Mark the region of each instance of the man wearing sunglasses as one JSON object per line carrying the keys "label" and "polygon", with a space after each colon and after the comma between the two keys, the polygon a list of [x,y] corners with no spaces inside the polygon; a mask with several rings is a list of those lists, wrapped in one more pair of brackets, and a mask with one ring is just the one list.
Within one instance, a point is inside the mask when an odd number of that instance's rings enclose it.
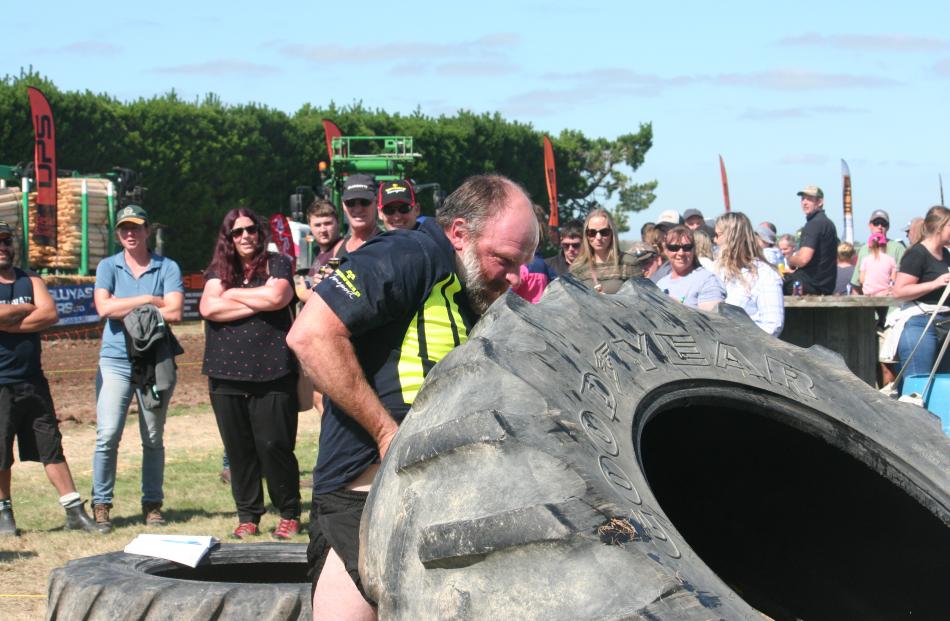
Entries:
{"label": "man wearing sunglasses", "polygon": [[387,231],[399,229],[408,230],[415,229],[419,218],[420,210],[415,198],[413,187],[408,180],[395,180],[382,183],[379,187],[377,201],[380,217]]}
{"label": "man wearing sunglasses", "polygon": [[416,229],[377,237],[352,254],[318,286],[288,335],[288,342],[317,389],[326,395],[314,482],[308,563],[314,586],[314,609],[325,619],[374,619],[376,613],[363,594],[358,570],[360,521],[368,493],[381,460],[430,369],[454,348],[464,342],[479,317],[507,289],[520,283],[521,266],[532,260],[540,231],[530,199],[519,185],[498,175],[481,175],[468,179],[446,199],[436,218],[426,218]]}
{"label": "man wearing sunglasses", "polygon": [[[869,222],[869,227],[870,235],[880,234],[886,237],[889,229],[889,216],[887,212],[883,210],[875,210],[871,215]],[[896,264],[899,266],[905,250],[904,246],[899,242],[895,240],[887,239],[886,254],[894,258]],[[851,280],[852,290],[852,294],[857,295],[862,294],[859,270],[855,269]],[[867,243],[859,249],[857,256],[856,265],[861,266],[863,258],[867,256],[869,252]]]}
{"label": "man wearing sunglasses", "polygon": [[560,230],[560,251],[555,255],[546,259],[547,264],[554,270],[557,276],[561,276],[570,271],[570,267],[575,261],[580,254],[582,246],[583,222],[577,219],[571,219]]}

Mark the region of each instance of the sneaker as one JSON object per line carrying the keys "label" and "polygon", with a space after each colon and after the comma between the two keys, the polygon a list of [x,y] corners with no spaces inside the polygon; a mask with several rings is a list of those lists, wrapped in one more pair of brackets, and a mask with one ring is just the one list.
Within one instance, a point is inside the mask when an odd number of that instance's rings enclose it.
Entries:
{"label": "sneaker", "polygon": [[68,530],[83,530],[89,532],[107,533],[111,527],[101,525],[96,521],[89,517],[85,510],[86,500],[81,503],[65,509],[66,513],[66,521],[65,528]]}
{"label": "sneaker", "polygon": [[93,516],[95,521],[98,526],[100,532],[105,533],[111,531],[112,527],[110,519],[110,510],[113,506],[110,504],[93,504]]}
{"label": "sneaker", "polygon": [[259,534],[259,532],[257,524],[250,522],[241,522],[232,533],[230,537],[237,539],[243,539],[249,536],[255,536]]}
{"label": "sneaker", "polygon": [[15,536],[19,535],[16,525],[12,508],[8,506],[0,509],[0,537]]}
{"label": "sneaker", "polygon": [[299,520],[295,519],[289,519],[281,518],[278,525],[272,534],[272,538],[276,540],[288,540],[290,539],[299,532]]}
{"label": "sneaker", "polygon": [[161,512],[162,502],[144,502],[142,505],[142,509],[146,526],[162,526],[166,523]]}

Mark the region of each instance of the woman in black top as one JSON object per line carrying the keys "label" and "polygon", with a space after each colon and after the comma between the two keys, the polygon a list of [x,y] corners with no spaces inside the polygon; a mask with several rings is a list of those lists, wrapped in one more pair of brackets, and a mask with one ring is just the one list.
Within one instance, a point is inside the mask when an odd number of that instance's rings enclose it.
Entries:
{"label": "woman in black top", "polygon": [[237,506],[239,523],[233,534],[236,539],[258,534],[259,519],[265,512],[261,477],[267,481],[268,494],[282,517],[273,534],[274,539],[288,539],[298,532],[300,513],[299,468],[294,452],[297,428],[297,362],[285,341],[292,322],[291,308],[294,301],[293,266],[290,257],[266,252],[266,231],[259,216],[250,209],[238,208],[227,213],[220,228],[214,256],[205,275],[206,281],[200,304],[201,315],[206,319],[206,346],[202,372],[208,376],[211,402],[226,452],[230,459],[232,492]]}
{"label": "woman in black top", "polygon": [[[909,301],[903,306],[919,309],[921,313],[907,319],[899,340],[898,353],[901,366],[909,365],[903,377],[920,374],[929,375],[933,367],[942,344],[938,339],[937,332],[933,325],[928,329],[915,354],[908,360],[927,324],[934,305],[938,303],[945,288],[950,282],[950,252],[945,248],[950,242],[950,210],[942,206],[934,206],[929,210],[925,219],[923,239],[904,253],[892,292],[896,298]],[[946,355],[941,362],[940,372],[950,371],[950,355]],[[936,322],[950,320],[950,313],[939,313]]]}

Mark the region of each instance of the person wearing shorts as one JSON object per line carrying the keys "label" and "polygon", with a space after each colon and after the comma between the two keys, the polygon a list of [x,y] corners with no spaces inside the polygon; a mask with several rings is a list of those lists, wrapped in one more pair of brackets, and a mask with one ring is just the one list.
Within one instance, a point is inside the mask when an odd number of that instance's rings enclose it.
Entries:
{"label": "person wearing shorts", "polygon": [[58,321],[55,305],[42,279],[14,267],[15,256],[13,230],[6,222],[0,222],[0,536],[14,536],[18,534],[12,508],[11,489],[12,468],[14,461],[13,441],[17,440],[20,461],[37,461],[42,463],[48,478],[60,495],[60,503],[66,513],[66,529],[105,532],[85,513],[84,502],[77,491],[62,449],[61,437],[48,384],[41,367],[40,332]]}

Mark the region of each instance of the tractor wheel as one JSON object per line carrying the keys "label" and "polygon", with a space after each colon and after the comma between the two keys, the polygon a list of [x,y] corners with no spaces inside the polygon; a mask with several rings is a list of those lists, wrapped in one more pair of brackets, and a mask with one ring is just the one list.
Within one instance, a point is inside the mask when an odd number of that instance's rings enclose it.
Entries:
{"label": "tractor wheel", "polygon": [[110,621],[120,619],[162,620],[263,619],[276,621],[307,620],[311,619],[310,584],[306,575],[306,545],[272,544],[250,544],[223,545],[211,551],[205,562],[194,569],[165,560],[118,552],[74,560],[52,571],[49,579],[47,619],[80,619]]}
{"label": "tractor wheel", "polygon": [[722,305],[716,314],[680,306],[647,281],[628,282],[616,296],[598,295],[568,277],[554,282],[536,306],[509,294],[494,304],[469,339],[434,368],[383,461],[363,517],[361,571],[384,619],[762,619],[837,619],[950,618],[950,442],[928,411],[884,397],[856,378],[837,355],[819,346],[805,350],[768,336],[735,307]]}

